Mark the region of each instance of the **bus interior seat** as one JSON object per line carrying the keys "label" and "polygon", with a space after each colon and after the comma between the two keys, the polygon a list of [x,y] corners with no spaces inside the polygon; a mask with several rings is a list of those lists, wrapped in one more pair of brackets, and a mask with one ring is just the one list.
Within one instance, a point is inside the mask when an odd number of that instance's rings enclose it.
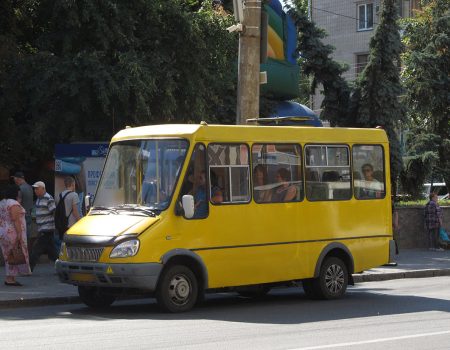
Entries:
{"label": "bus interior seat", "polygon": [[[349,187],[348,189],[334,189],[333,192],[333,199],[340,200],[347,200],[351,198],[351,188]],[[350,186],[350,184],[348,185]]]}
{"label": "bus interior seat", "polygon": [[339,171],[325,171],[322,176],[322,181],[325,182],[336,182],[340,181]]}
{"label": "bus interior seat", "polygon": [[384,176],[383,171],[379,170],[377,170],[373,172],[373,177],[380,182],[384,182]]}
{"label": "bus interior seat", "polygon": [[311,201],[320,200],[327,200],[328,198],[328,188],[327,184],[323,183],[307,183],[306,188],[307,196],[308,200],[313,200]]}
{"label": "bus interior seat", "polygon": [[319,172],[316,170],[306,169],[305,176],[306,181],[314,181],[318,182],[320,181]]}

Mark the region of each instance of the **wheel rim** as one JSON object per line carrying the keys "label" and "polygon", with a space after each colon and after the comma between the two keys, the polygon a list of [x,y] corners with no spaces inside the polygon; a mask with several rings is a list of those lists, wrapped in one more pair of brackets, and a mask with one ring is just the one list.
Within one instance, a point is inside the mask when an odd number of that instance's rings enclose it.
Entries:
{"label": "wheel rim", "polygon": [[343,270],[341,266],[336,264],[331,264],[326,271],[325,278],[325,284],[330,293],[334,294],[338,294],[343,288],[345,281],[344,271]]}
{"label": "wheel rim", "polygon": [[173,303],[179,305],[183,305],[187,303],[191,294],[192,287],[190,282],[188,278],[184,275],[179,274],[174,276],[170,282],[169,287],[169,296]]}

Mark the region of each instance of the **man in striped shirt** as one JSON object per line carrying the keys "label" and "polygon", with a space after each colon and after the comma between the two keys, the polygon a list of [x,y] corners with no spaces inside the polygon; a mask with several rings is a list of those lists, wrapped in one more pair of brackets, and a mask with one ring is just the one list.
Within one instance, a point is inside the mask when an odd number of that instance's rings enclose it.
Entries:
{"label": "man in striped shirt", "polygon": [[55,246],[54,239],[55,224],[54,221],[55,202],[52,196],[46,192],[45,183],[41,181],[39,181],[32,185],[37,198],[35,205],[36,222],[38,227],[38,237],[33,246],[33,247],[30,259],[30,265],[32,272],[41,255],[46,253],[51,261],[55,261],[58,257],[58,253]]}

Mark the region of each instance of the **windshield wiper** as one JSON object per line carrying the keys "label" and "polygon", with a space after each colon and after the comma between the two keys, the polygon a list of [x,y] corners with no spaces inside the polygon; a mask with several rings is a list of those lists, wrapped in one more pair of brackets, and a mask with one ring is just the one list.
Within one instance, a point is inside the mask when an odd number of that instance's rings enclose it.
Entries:
{"label": "windshield wiper", "polygon": [[123,204],[113,207],[116,209],[130,211],[134,211],[146,214],[147,215],[152,217],[156,217],[156,212],[152,209],[148,207],[139,205],[137,204]]}

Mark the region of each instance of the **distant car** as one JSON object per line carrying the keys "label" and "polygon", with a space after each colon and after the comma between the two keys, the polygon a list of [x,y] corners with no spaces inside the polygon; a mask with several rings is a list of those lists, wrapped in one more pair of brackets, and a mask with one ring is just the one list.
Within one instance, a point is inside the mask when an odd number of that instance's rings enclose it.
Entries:
{"label": "distant car", "polygon": [[446,184],[442,182],[438,183],[433,183],[433,185],[431,188],[431,183],[425,183],[423,186],[423,196],[427,199],[429,195],[432,191],[433,192],[437,193],[438,195],[439,200],[448,199],[449,199],[449,194],[447,190]]}

